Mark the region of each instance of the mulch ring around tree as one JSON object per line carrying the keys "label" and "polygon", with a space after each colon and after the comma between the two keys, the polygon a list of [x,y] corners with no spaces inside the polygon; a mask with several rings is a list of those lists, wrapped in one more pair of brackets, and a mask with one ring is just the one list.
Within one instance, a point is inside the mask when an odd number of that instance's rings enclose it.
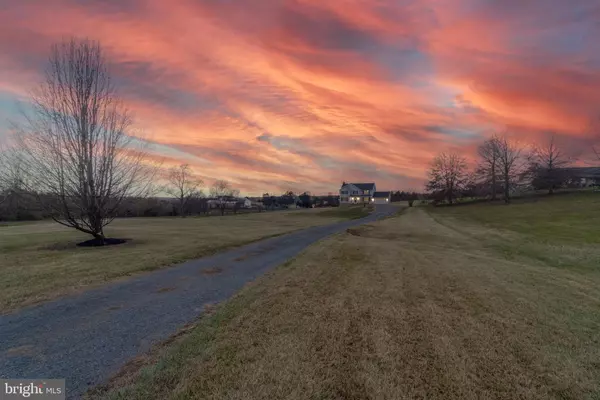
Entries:
{"label": "mulch ring around tree", "polygon": [[77,246],[82,247],[100,247],[104,246],[117,245],[125,243],[131,239],[108,238],[105,238],[103,241],[99,239],[94,238],[89,240],[78,243],[77,242]]}

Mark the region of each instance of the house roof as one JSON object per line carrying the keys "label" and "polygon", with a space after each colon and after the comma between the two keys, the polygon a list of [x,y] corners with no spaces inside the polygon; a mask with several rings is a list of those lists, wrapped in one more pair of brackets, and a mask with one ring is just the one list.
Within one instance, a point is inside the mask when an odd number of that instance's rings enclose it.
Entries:
{"label": "house roof", "polygon": [[353,185],[357,187],[358,189],[363,190],[372,190],[375,185],[375,183],[354,183],[348,182],[344,184],[343,183],[342,187],[346,185]]}
{"label": "house roof", "polygon": [[385,198],[389,197],[391,192],[387,191],[383,192],[374,192],[373,197],[376,198]]}

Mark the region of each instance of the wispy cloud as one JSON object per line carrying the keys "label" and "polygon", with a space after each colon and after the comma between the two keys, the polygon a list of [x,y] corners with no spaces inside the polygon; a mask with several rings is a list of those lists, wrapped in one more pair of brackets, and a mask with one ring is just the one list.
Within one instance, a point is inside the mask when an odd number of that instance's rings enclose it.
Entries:
{"label": "wispy cloud", "polygon": [[[0,97],[2,104],[25,94],[40,78],[50,44],[72,34],[101,40],[112,62],[112,70],[123,97],[136,116],[137,125],[157,144],[155,152],[171,162],[190,162],[203,177],[229,179],[249,194],[287,190],[335,191],[341,180],[374,180],[383,188],[419,187],[426,175],[425,169],[433,154],[444,149],[460,149],[471,153],[474,141],[496,129],[509,129],[527,141],[553,130],[575,149],[583,142],[586,123],[600,112],[600,6],[596,0],[582,0],[573,5],[560,0],[383,0],[372,2],[355,0],[191,1],[132,0],[118,1],[41,0],[11,3],[0,8]],[[0,135],[8,129],[0,122]]]}

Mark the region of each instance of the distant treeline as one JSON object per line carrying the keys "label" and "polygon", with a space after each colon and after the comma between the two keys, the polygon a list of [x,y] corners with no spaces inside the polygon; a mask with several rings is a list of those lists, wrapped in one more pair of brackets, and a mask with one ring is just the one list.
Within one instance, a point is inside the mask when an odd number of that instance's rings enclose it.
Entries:
{"label": "distant treeline", "polygon": [[[182,209],[177,198],[142,197],[138,198],[125,198],[117,205],[115,216],[119,218],[136,217],[153,217],[207,215],[231,214],[266,211],[293,208],[331,207],[339,206],[339,197],[334,195],[314,196],[307,193],[296,195],[289,192],[282,195],[268,195],[250,198],[251,202],[249,207],[244,198],[236,198],[229,196],[223,201],[216,204],[213,198],[201,197],[189,197]],[[48,195],[41,201],[36,194],[22,190],[10,189],[0,194],[0,221],[16,221],[49,219],[53,215],[40,205],[53,202],[52,198]]]}
{"label": "distant treeline", "polygon": [[[461,153],[440,153],[432,161],[429,172],[429,180],[426,187],[430,197],[435,204],[442,203],[452,204],[461,198],[494,200],[501,199],[508,204],[512,197],[538,191],[546,191],[550,196],[558,189],[579,188],[597,186],[600,181],[600,167],[596,166],[587,167],[573,166],[575,160],[559,144],[554,135],[549,136],[547,140],[534,145],[523,145],[505,134],[495,134],[481,142],[477,148],[477,159],[470,163]],[[593,146],[592,149],[600,162],[600,150]]]}
{"label": "distant treeline", "polygon": [[[3,196],[4,201],[0,202],[0,221],[43,220],[52,216],[48,211],[40,206],[40,202],[34,194],[23,191],[11,191]],[[115,216],[121,218],[132,217],[148,217],[181,216],[180,210],[175,199],[168,199],[153,197],[146,198],[125,198],[117,207]],[[220,207],[211,206],[207,198],[192,198],[186,205],[184,211],[186,215],[220,214]],[[227,213],[234,213],[252,211],[243,208],[243,202],[231,202],[224,206]],[[42,203],[48,203],[52,199],[47,199]],[[254,211],[262,211],[255,209]]]}

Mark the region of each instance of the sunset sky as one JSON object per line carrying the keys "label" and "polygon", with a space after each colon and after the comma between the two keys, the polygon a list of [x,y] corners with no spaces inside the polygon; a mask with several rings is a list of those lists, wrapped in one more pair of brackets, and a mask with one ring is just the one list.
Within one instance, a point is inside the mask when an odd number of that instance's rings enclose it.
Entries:
{"label": "sunset sky", "polygon": [[232,0],[4,0],[0,5],[0,137],[9,134],[9,119],[17,119],[17,102],[27,102],[26,93],[39,82],[52,43],[73,35],[100,40],[112,64],[112,72],[125,101],[135,114],[137,127],[155,144],[154,151],[169,166],[186,161],[209,184],[214,178],[227,179],[244,193],[251,195],[288,190],[324,193],[337,191],[341,181],[375,181],[379,189],[422,189],[430,160],[438,151],[455,150],[473,158],[476,143],[495,130],[506,131],[525,144],[555,132],[560,143],[576,156],[589,148],[589,121],[600,118],[600,0]]}

